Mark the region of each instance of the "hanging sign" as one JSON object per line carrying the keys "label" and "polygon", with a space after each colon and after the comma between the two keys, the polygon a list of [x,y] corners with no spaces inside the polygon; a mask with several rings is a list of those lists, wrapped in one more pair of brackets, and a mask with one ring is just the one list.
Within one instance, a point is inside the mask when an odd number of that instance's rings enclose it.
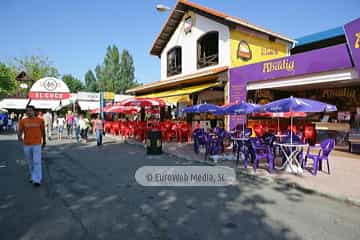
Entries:
{"label": "hanging sign", "polygon": [[47,99],[51,100],[51,99],[55,100],[66,99],[70,98],[70,93],[69,89],[66,84],[62,81],[58,79],[50,77],[46,77],[39,80],[34,83],[29,92],[29,98],[34,99]]}

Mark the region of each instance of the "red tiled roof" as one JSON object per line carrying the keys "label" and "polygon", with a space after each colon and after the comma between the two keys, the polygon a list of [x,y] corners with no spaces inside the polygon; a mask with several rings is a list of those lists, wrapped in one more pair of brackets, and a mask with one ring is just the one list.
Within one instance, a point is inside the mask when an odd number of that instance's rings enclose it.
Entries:
{"label": "red tiled roof", "polygon": [[154,42],[150,51],[152,55],[160,56],[162,51],[165,47],[167,43],[176,29],[178,25],[181,21],[186,11],[191,10],[196,12],[200,14],[203,14],[214,19],[216,21],[223,22],[221,23],[234,26],[238,25],[258,32],[264,33],[271,36],[285,41],[290,43],[294,43],[294,40],[285,36],[271,31],[264,28],[251,23],[245,20],[235,17],[230,16],[226,14],[200,5],[186,0],[178,0],[175,6],[172,10],[162,28],[160,32]]}

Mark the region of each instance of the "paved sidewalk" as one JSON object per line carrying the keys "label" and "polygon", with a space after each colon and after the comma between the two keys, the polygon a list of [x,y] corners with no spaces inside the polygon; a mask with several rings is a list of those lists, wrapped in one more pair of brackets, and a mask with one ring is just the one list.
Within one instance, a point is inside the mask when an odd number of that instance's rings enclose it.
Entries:
{"label": "paved sidewalk", "polygon": [[[323,167],[323,171],[318,171],[317,176],[312,175],[312,160],[308,160],[307,168],[302,175],[298,175],[287,173],[278,169],[272,175],[268,172],[265,160],[260,163],[260,167],[255,174],[251,166],[246,169],[243,166],[241,161],[238,167],[238,170],[249,174],[253,174],[270,178],[274,180],[285,179],[295,183],[301,187],[313,190],[317,192],[337,199],[348,200],[359,205],[360,205],[360,155],[353,154],[337,150],[334,150],[330,156],[330,167],[331,175],[328,174],[326,164]],[[193,159],[197,160],[204,161],[204,154],[195,154],[192,148],[192,144],[180,143],[164,143],[164,151],[189,160]],[[234,161],[217,161],[217,164],[230,166],[234,167]],[[277,159],[277,165],[279,165],[280,159]]]}
{"label": "paved sidewalk", "polygon": [[[307,168],[302,175],[296,175],[285,172],[281,170],[276,170],[272,175],[268,172],[265,160],[260,163],[260,167],[255,174],[251,166],[246,169],[243,166],[241,161],[237,169],[241,173],[242,173],[264,177],[270,180],[276,181],[280,181],[284,179],[294,184],[294,186],[313,191],[325,196],[344,201],[347,201],[360,206],[360,155],[350,153],[338,150],[334,150],[330,156],[330,165],[331,175],[328,174],[326,164],[323,168],[323,172],[319,170],[317,176],[312,176],[312,160],[308,160]],[[204,154],[195,154],[193,150],[193,143],[172,143],[163,143],[163,151],[165,152],[187,160],[193,160],[205,162]],[[207,160],[206,163],[234,167],[234,160],[219,160],[215,162]],[[134,144],[142,144],[129,139],[127,142]],[[279,165],[281,160],[277,159],[276,163]]]}

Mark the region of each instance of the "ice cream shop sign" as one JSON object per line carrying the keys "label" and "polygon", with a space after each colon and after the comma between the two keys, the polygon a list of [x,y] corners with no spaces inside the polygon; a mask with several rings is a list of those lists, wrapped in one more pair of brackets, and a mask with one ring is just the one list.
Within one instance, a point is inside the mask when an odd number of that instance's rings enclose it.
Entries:
{"label": "ice cream shop sign", "polygon": [[49,99],[49,100],[53,99],[57,100],[66,99],[70,98],[70,93],[69,89],[66,84],[62,81],[58,79],[50,77],[46,77],[41,79],[34,83],[31,89],[30,88],[29,97],[31,99]]}

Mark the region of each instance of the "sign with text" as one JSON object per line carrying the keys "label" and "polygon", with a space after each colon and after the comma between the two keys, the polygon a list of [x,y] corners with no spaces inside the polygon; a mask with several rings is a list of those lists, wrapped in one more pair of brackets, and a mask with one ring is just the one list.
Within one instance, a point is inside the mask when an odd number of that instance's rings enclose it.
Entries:
{"label": "sign with text", "polygon": [[100,96],[99,93],[87,92],[78,92],[77,95],[77,99],[80,100],[94,101],[98,101],[100,100]]}
{"label": "sign with text", "polygon": [[46,77],[39,80],[34,83],[29,92],[29,98],[34,99],[67,99],[70,97],[70,93],[69,89],[66,84],[62,81],[58,79],[50,77]]}
{"label": "sign with text", "polygon": [[65,93],[47,92],[29,92],[29,98],[32,99],[41,99],[56,100],[69,99],[70,97],[70,93]]}
{"label": "sign with text", "polygon": [[103,93],[104,95],[103,94],[104,99],[109,100],[114,100],[115,96],[114,92],[105,92]]}
{"label": "sign with text", "polygon": [[357,69],[358,74],[360,74],[360,18],[357,19],[349,23],[344,26],[345,33],[348,44],[352,58],[355,65],[356,71]]}

